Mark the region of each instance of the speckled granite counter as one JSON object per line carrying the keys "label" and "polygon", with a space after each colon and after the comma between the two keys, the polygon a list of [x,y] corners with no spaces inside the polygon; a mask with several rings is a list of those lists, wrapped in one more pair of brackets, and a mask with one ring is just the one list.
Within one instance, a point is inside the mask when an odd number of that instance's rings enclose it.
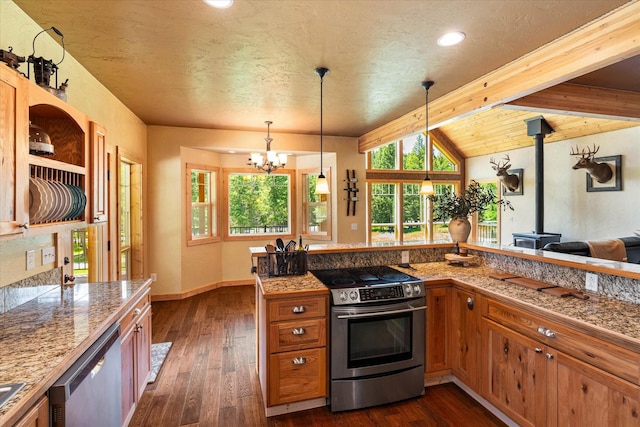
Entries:
{"label": "speckled granite counter", "polygon": [[10,425],[15,422],[20,414],[39,399],[53,383],[109,326],[115,322],[143,295],[150,284],[150,280],[136,280],[132,281],[80,284],[62,290],[58,287],[28,302],[0,315],[0,384],[24,382],[25,386],[0,409],[0,426]]}
{"label": "speckled granite counter", "polygon": [[[587,301],[571,297],[561,298],[490,278],[490,274],[500,272],[498,270],[481,265],[464,267],[451,265],[446,262],[431,262],[411,265],[415,269],[404,269],[394,265],[393,267],[424,280],[429,285],[438,285],[452,279],[459,283],[468,285],[483,294],[502,301],[534,311],[543,316],[547,314],[579,329],[587,331],[594,328],[604,332],[617,342],[634,351],[640,352],[640,305],[601,296],[595,296]],[[262,288],[266,296],[300,292],[307,290],[320,292],[326,288],[310,272],[303,276],[295,276],[268,278],[260,277]],[[565,287],[566,283],[556,283]]]}

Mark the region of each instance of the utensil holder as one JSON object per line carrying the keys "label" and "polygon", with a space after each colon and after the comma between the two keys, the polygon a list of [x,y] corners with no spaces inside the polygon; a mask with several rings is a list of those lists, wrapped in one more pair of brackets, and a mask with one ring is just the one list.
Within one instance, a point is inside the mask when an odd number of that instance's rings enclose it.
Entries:
{"label": "utensil holder", "polygon": [[294,251],[283,251],[267,252],[267,268],[268,276],[271,277],[295,275],[303,275],[307,273],[307,252],[298,250]]}

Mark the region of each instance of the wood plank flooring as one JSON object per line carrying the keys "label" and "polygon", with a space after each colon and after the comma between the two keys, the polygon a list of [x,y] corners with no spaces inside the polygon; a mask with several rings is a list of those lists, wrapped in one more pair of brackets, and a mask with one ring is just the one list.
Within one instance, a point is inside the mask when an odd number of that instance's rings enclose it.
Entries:
{"label": "wood plank flooring", "polygon": [[148,385],[129,425],[133,427],[234,427],[353,426],[357,427],[432,426],[504,426],[501,422],[453,384],[429,387],[422,397],[388,405],[361,410],[333,413],[326,407],[273,417],[266,419],[256,370],[255,351],[255,299],[253,286],[239,286],[214,290],[184,300],[153,303],[153,343],[171,341],[173,345],[154,384]]}

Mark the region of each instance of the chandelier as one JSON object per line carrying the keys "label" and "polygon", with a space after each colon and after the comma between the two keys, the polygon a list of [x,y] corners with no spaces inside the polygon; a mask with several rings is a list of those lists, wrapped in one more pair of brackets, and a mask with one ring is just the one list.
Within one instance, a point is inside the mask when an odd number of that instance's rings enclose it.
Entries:
{"label": "chandelier", "polygon": [[273,121],[265,121],[268,127],[268,134],[265,139],[266,143],[266,153],[265,155],[258,153],[251,153],[251,156],[249,164],[260,170],[264,171],[268,174],[280,168],[284,167],[287,161],[287,154],[282,153],[278,155],[276,152],[272,151],[270,145],[273,140],[270,136],[270,126]]}

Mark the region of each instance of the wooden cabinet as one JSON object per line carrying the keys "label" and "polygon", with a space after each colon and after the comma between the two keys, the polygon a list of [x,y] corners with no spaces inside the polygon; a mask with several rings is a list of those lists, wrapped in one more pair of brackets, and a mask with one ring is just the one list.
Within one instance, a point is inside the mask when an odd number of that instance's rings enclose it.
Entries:
{"label": "wooden cabinet", "polygon": [[17,72],[11,70],[3,65],[0,69],[0,127],[0,181],[2,188],[0,195],[0,235],[18,234],[23,232],[29,221],[28,214],[29,204],[29,172],[25,165],[27,165],[28,147],[28,113],[27,80],[19,76]]}
{"label": "wooden cabinet", "polygon": [[151,356],[151,305],[149,291],[123,316],[120,322],[121,330],[122,389],[122,409],[123,425],[127,425],[146,386],[150,370]]}
{"label": "wooden cabinet", "polygon": [[521,426],[540,426],[545,425],[546,403],[546,363],[544,346],[535,341],[488,320],[483,321],[484,352],[486,360],[483,365],[486,370],[483,374],[484,380],[482,386],[481,395]]}
{"label": "wooden cabinet", "polygon": [[299,294],[294,297],[267,299],[259,292],[258,311],[259,320],[258,333],[258,362],[260,379],[266,408],[327,397],[328,389],[328,363],[327,359],[328,319],[328,296],[313,294],[305,296]]}
{"label": "wooden cabinet", "polygon": [[47,396],[43,396],[13,427],[49,427],[49,402]]}
{"label": "wooden cabinet", "polygon": [[476,307],[476,294],[474,291],[453,287],[451,301],[451,328],[450,332],[451,348],[451,365],[453,373],[462,381],[474,390],[477,386],[478,380],[478,371],[477,362],[478,346],[480,342],[479,335],[479,311]]}
{"label": "wooden cabinet", "polygon": [[[107,185],[106,180],[106,131],[98,125],[91,127],[87,116],[39,86],[7,67],[0,67],[0,100],[2,107],[0,115],[1,157],[0,182],[2,182],[2,192],[0,198],[0,235],[22,233],[27,229],[29,235],[59,231],[50,226],[87,221],[90,205],[95,214],[90,217],[93,222],[106,222]],[[53,154],[30,149],[29,140],[30,123],[48,135],[53,149]],[[89,141],[91,135],[93,164],[89,166]],[[98,190],[93,198],[90,184]],[[88,173],[90,169],[93,173],[90,183]]]}
{"label": "wooden cabinet", "polygon": [[449,352],[449,340],[448,338],[450,302],[449,298],[450,292],[449,286],[438,288],[431,288],[426,291],[427,306],[426,333],[426,347],[425,370],[427,378],[435,377],[445,375],[450,373]]}
{"label": "wooden cabinet", "polygon": [[526,311],[511,307],[499,302],[488,300],[483,308],[482,330],[484,358],[481,365],[485,368],[482,376],[481,395],[491,403],[521,425],[558,427],[570,425],[609,426],[640,426],[640,388],[638,384],[638,354],[608,340],[571,328],[549,319],[536,316]]}

